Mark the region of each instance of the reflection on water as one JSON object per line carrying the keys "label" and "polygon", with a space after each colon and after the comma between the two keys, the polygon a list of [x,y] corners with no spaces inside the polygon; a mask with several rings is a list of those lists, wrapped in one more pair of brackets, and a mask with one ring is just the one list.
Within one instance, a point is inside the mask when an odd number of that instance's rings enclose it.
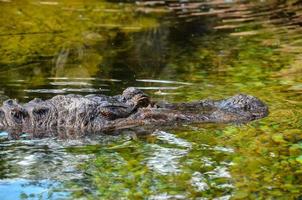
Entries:
{"label": "reflection on water", "polygon": [[147,166],[152,169],[162,174],[173,173],[181,172],[182,171],[178,168],[181,167],[179,163],[179,159],[184,156],[187,152],[186,150],[165,148],[157,146],[151,146],[154,151],[149,157],[147,161]]}
{"label": "reflection on water", "polygon": [[36,97],[48,98],[57,94],[78,93],[83,94],[92,93],[117,94],[130,85],[143,89],[155,100],[168,101],[187,101],[205,98],[221,98],[238,93],[248,93],[263,99],[270,106],[270,116],[265,119],[245,125],[188,125],[170,130],[157,130],[146,135],[127,133],[119,135],[102,135],[62,140],[52,138],[40,140],[28,140],[26,133],[17,140],[9,140],[10,135],[4,132],[0,133],[0,177],[0,197],[6,191],[10,191],[6,198],[40,198],[142,199],[301,199],[302,112],[301,83],[302,62],[301,55],[301,8],[298,1],[235,1],[219,0],[198,2],[190,1],[167,1],[113,2],[93,1],[77,2],[67,1],[0,1],[0,101],[11,97],[23,102]]}
{"label": "reflection on water", "polygon": [[9,180],[1,180],[0,183],[0,190],[6,192],[1,192],[0,194],[0,198],[3,199],[9,200],[22,199],[63,199],[68,197],[70,193],[63,191],[52,191],[52,188],[56,188],[60,184],[54,181],[44,180],[36,181],[32,181],[21,179],[11,179]]}
{"label": "reflection on water", "polygon": [[189,152],[192,144],[182,139],[178,138],[172,134],[162,131],[157,131],[152,134],[152,135],[162,142],[166,143],[170,145],[178,147],[179,148],[163,147],[163,143],[161,146],[156,144],[152,144],[150,148],[152,149],[151,155],[149,155],[146,159],[147,166],[151,169],[152,169],[161,174],[173,173],[177,173],[181,172],[181,168],[180,159],[184,156]]}
{"label": "reflection on water", "polygon": [[71,155],[67,153],[64,147],[59,143],[54,142],[56,141],[45,139],[47,140],[18,140],[18,142],[14,141],[2,141],[0,146],[1,150],[1,158],[5,161],[1,165],[1,170],[4,171],[0,174],[4,178],[12,178],[35,179],[43,179],[64,180],[68,180],[74,178],[82,178],[82,173],[76,169],[76,165],[89,159],[92,155],[87,154],[81,155]]}

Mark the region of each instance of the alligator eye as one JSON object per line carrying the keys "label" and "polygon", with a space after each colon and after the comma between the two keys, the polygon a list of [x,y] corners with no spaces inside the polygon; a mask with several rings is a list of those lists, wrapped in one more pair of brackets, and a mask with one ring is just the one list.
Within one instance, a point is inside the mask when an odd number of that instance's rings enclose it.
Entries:
{"label": "alligator eye", "polygon": [[136,108],[142,107],[146,107],[150,104],[150,100],[149,100],[148,96],[144,95],[139,95],[141,94],[134,96],[132,100],[134,103]]}
{"label": "alligator eye", "polygon": [[139,105],[143,107],[147,107],[150,103],[150,101],[149,98],[147,96],[144,96],[140,98],[138,102],[138,106]]}
{"label": "alligator eye", "polygon": [[249,105],[245,105],[243,109],[245,110],[243,111],[247,111],[251,109],[251,106]]}

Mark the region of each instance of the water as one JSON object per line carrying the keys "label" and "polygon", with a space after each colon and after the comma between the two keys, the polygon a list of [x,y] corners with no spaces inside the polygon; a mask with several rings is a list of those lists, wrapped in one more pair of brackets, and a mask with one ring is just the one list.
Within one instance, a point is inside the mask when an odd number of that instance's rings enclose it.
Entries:
{"label": "water", "polygon": [[9,97],[24,102],[36,97],[48,98],[58,94],[76,93],[81,94],[100,93],[110,95],[117,94],[130,85],[141,88],[154,99],[176,102],[210,98],[218,99],[238,93],[246,93],[259,97],[269,105],[270,114],[267,118],[244,125],[224,125],[214,124],[186,125],[176,128],[159,129],[146,135],[125,132],[120,135],[94,135],[84,138],[61,140],[54,138],[29,140],[25,134],[18,140],[9,140],[9,134],[2,132],[0,136],[0,199],[198,199],[301,199],[302,133],[302,66],[301,7],[298,1],[286,1],[282,3],[275,1],[244,2],[240,1],[216,1],[188,3],[147,1],[138,3],[124,2],[80,1],[28,1],[24,2],[0,1],[0,85],[1,101]]}

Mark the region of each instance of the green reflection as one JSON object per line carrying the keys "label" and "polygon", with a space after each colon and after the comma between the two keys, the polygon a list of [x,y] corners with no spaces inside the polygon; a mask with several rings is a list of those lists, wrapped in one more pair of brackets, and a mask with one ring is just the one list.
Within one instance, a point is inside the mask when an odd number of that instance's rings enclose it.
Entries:
{"label": "green reflection", "polygon": [[1,54],[1,65],[13,65],[34,62],[37,58],[44,59],[42,58],[54,57],[59,54],[64,54],[63,50],[75,49],[76,53],[80,54],[81,48],[102,44],[115,36],[119,32],[115,30],[120,30],[125,33],[140,31],[142,29],[156,26],[157,22],[154,18],[146,17],[140,15],[136,13],[132,4],[119,5],[114,3],[108,3],[104,1],[87,1],[83,2],[65,1],[55,2],[52,5],[51,2],[35,1],[21,1],[23,2],[1,3],[1,22],[0,20],[1,44],[0,48]]}

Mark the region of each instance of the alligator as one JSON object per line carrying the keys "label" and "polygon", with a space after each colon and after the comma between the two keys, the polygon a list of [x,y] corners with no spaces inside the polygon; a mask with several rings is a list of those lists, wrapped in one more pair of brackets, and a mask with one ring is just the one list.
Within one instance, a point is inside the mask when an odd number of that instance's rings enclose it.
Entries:
{"label": "alligator", "polygon": [[36,98],[23,105],[12,99],[5,100],[0,108],[0,130],[7,131],[16,131],[19,133],[30,133],[39,132],[39,137],[47,136],[46,132],[55,132],[59,130],[67,130],[75,132],[79,131],[89,133],[111,132],[124,129],[129,129],[137,127],[146,127],[150,125],[157,127],[163,125],[173,125],[183,123],[246,123],[250,121],[262,118],[268,115],[268,108],[262,101],[255,97],[243,94],[238,94],[228,98],[220,100],[215,100],[207,99],[193,102],[181,103],[154,102],[150,100],[149,96],[142,91],[133,87],[124,90],[121,95],[112,96],[108,96],[100,94],[93,94],[85,96],[73,94],[65,95],[59,95],[47,100]]}

